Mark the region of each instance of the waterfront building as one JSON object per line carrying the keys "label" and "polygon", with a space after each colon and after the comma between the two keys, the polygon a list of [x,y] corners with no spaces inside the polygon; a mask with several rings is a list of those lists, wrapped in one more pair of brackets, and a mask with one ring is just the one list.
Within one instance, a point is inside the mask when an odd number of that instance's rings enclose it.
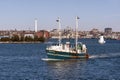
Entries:
{"label": "waterfront building", "polygon": [[99,32],[100,34],[99,30],[94,28],[94,30],[93,28],[90,32],[91,35],[93,35],[92,39],[93,38],[98,38],[99,36]]}
{"label": "waterfront building", "polygon": [[105,28],[104,32],[107,34],[111,34],[112,32],[112,28]]}
{"label": "waterfront building", "polygon": [[39,38],[43,37],[46,38],[50,38],[50,33],[49,32],[44,30],[41,30],[35,33],[35,35]]}

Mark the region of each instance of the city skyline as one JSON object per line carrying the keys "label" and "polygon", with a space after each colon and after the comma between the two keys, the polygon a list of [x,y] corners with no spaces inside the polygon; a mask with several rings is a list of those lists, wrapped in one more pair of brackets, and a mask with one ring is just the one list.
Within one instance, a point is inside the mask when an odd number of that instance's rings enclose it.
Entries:
{"label": "city skyline", "polygon": [[85,0],[68,0],[70,1],[64,0],[53,0],[49,1],[45,0],[7,0],[1,0],[0,3],[0,8],[1,12],[0,17],[0,30],[8,30],[13,29],[24,30],[31,29],[29,30],[34,30],[34,21],[36,17],[38,21],[38,30],[43,29],[50,30],[56,28],[57,28],[56,20],[58,16],[59,18],[60,16],[62,27],[63,28],[67,28],[65,27],[69,26],[73,28],[75,25],[75,16],[79,16],[80,17],[79,24],[79,30],[83,30],[82,31],[86,30],[90,30],[94,28],[101,29],[103,32],[104,28],[109,27],[113,29],[113,31],[119,31],[120,33],[120,8],[119,10],[120,5],[120,1],[118,0],[89,0],[91,1]]}

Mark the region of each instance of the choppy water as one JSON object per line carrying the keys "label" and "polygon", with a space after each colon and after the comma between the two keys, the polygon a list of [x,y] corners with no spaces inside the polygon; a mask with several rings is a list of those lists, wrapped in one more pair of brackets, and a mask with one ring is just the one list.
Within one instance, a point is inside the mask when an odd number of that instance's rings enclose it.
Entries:
{"label": "choppy water", "polygon": [[[75,60],[57,61],[53,61],[55,62],[49,61],[45,61],[41,60],[41,59],[46,57],[45,48],[47,44],[47,43],[28,44],[0,44],[0,80],[120,80],[120,41],[116,40],[107,40],[107,43],[103,45],[98,44],[96,39],[82,39],[81,41],[87,45],[89,54],[90,54],[90,59],[86,60]],[[56,40],[51,40],[49,41],[53,42]]]}

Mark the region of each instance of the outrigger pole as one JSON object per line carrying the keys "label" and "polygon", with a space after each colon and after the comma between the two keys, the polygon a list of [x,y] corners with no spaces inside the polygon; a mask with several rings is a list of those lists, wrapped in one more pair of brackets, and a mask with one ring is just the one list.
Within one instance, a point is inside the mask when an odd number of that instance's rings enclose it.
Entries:
{"label": "outrigger pole", "polygon": [[59,47],[61,43],[61,30],[60,32],[61,28],[60,18],[58,16],[58,19],[56,21],[58,22],[58,26],[59,38]]}
{"label": "outrigger pole", "polygon": [[78,21],[79,17],[77,16],[76,16],[76,31],[75,29],[76,33],[76,37],[75,35],[76,38],[75,43],[75,47],[77,53],[77,49],[78,39]]}

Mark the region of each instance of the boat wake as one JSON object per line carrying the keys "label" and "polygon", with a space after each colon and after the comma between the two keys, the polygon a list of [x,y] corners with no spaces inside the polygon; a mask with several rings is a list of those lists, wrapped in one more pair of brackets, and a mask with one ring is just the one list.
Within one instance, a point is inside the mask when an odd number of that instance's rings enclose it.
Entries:
{"label": "boat wake", "polygon": [[47,58],[43,58],[40,60],[47,61],[63,61],[63,59],[55,59]]}
{"label": "boat wake", "polygon": [[103,58],[116,58],[120,57],[120,53],[111,53],[107,54],[103,54],[97,55],[92,55],[89,57],[90,59]]}

